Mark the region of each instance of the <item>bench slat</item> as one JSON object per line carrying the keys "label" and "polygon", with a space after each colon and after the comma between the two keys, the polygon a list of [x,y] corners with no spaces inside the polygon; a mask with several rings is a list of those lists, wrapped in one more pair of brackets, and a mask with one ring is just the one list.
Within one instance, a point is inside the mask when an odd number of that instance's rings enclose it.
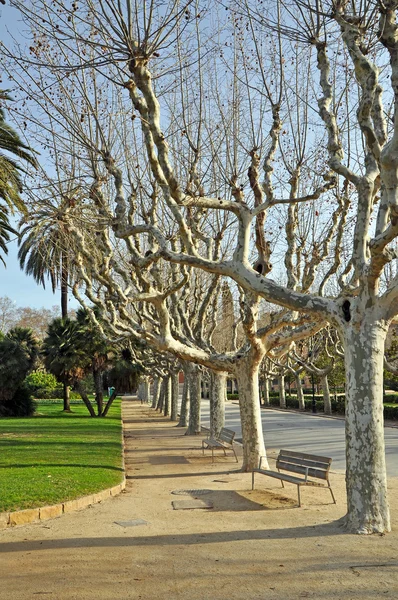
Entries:
{"label": "bench slat", "polygon": [[279,455],[277,459],[290,464],[296,464],[325,470],[329,470],[330,466],[329,461],[328,463],[320,461],[316,461],[311,459],[307,460],[307,459],[292,457],[284,455],[283,456]]}
{"label": "bench slat", "polygon": [[326,480],[328,477],[328,471],[323,469],[317,469],[310,467],[300,465],[296,464],[288,463],[278,460],[277,463],[277,468],[282,470],[300,474],[305,475],[308,468],[308,476]]}
{"label": "bench slat", "polygon": [[232,432],[233,435],[224,431],[222,429],[217,439],[224,441],[228,443],[232,443],[235,436],[235,432]]}
{"label": "bench slat", "polygon": [[330,464],[333,460],[331,458],[317,455],[313,455],[305,453],[298,452],[287,450],[280,450],[280,454],[278,454],[282,457],[291,457],[300,458],[308,460],[313,460],[317,462],[325,462]]}
{"label": "bench slat", "polygon": [[323,487],[323,484],[315,482],[308,480],[306,481],[301,478],[296,477],[283,473],[278,473],[274,471],[263,470],[259,469],[255,469],[254,472],[265,475],[285,481],[298,485],[302,485],[317,486]]}

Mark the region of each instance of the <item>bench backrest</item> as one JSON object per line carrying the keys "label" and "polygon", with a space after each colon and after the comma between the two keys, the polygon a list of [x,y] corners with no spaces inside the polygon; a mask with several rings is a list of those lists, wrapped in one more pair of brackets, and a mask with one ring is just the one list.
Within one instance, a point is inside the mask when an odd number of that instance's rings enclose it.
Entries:
{"label": "bench backrest", "polygon": [[307,473],[309,477],[327,480],[332,460],[331,458],[321,456],[313,455],[285,450],[280,450],[280,451],[276,464],[277,469],[305,475]]}
{"label": "bench backrest", "polygon": [[218,436],[218,439],[229,444],[232,444],[236,433],[232,430],[226,428],[222,428]]}

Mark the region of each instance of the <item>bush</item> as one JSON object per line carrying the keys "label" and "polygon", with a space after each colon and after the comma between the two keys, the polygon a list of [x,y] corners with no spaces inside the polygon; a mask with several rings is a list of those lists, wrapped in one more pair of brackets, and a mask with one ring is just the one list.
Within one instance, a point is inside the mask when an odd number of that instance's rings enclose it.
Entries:
{"label": "bush", "polygon": [[341,398],[337,398],[339,399],[337,401],[333,400],[331,401],[332,413],[340,414],[344,415],[345,413],[345,397]]}
{"label": "bush", "polygon": [[227,393],[227,398],[230,400],[234,400],[239,399],[239,394],[237,393]]}
{"label": "bush", "polygon": [[[57,384],[57,387],[53,389],[38,389],[34,395],[35,399],[63,399],[63,388],[62,384]],[[70,398],[71,400],[75,399],[80,400],[81,398],[80,393],[70,390]]]}
{"label": "bush", "polygon": [[23,385],[18,388],[12,398],[3,401],[0,405],[0,416],[5,417],[23,417],[32,416],[36,410],[37,404],[34,400],[29,390],[26,386]]}
{"label": "bush", "polygon": [[387,420],[398,420],[398,406],[396,407],[384,406],[384,418]]}
{"label": "bush", "polygon": [[398,401],[398,393],[392,393],[388,394],[384,394],[383,398],[383,402],[388,403],[397,403]]}
{"label": "bush", "polygon": [[34,397],[38,399],[63,399],[63,386],[58,384],[55,388],[41,388],[37,389],[34,393]]}
{"label": "bush", "polygon": [[44,372],[34,371],[26,377],[24,384],[35,397],[43,398],[47,398],[52,397],[46,394],[53,393],[59,386],[59,385],[54,375]]}

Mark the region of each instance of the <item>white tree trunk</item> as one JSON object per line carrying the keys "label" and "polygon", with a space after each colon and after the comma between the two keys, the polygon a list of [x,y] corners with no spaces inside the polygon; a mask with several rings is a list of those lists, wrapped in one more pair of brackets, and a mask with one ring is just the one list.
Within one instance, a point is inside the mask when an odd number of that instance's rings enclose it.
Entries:
{"label": "white tree trunk", "polygon": [[357,327],[346,327],[343,331],[345,347],[346,389],[347,406],[346,411],[346,447],[347,469],[346,478],[348,507],[347,524],[350,531],[361,533],[385,532],[390,530],[390,519],[387,492],[383,413],[383,368],[384,346],[387,330],[385,322],[372,321],[371,316],[366,315]]}
{"label": "white tree trunk", "polygon": [[210,371],[210,433],[211,437],[216,437],[219,433],[225,422],[225,396],[227,373],[212,371]]}
{"label": "white tree trunk", "polygon": [[286,404],[285,385],[285,378],[282,374],[278,379],[279,383],[279,389],[280,407],[282,408],[286,408]]}
{"label": "white tree trunk", "polygon": [[323,394],[324,408],[324,412],[327,416],[332,414],[331,403],[330,393],[327,374],[321,377],[321,382]]}
{"label": "white tree trunk", "polygon": [[189,380],[187,374],[184,368],[184,380],[183,387],[179,421],[177,427],[188,427],[188,416],[189,394]]}
{"label": "white tree trunk", "polygon": [[158,401],[156,406],[156,410],[159,410],[161,413],[163,410],[165,397],[165,393],[167,382],[167,377],[162,377],[160,385],[160,389]]}
{"label": "white tree trunk", "polygon": [[[260,457],[266,457],[266,453],[261,418],[259,390],[259,365],[251,363],[250,356],[245,360],[241,360],[237,366],[235,372],[237,377],[239,392],[239,401],[242,431],[243,455],[243,460],[242,471],[249,471],[258,468]],[[264,468],[268,468],[268,464],[266,458],[262,462]]]}
{"label": "white tree trunk", "polygon": [[194,365],[191,370],[189,379],[190,389],[189,393],[190,397],[189,425],[185,435],[199,435],[201,430],[201,371]]}
{"label": "white tree trunk", "polygon": [[138,386],[137,396],[141,403],[142,404],[144,400],[144,396],[145,392],[144,383],[145,382],[141,381]]}
{"label": "white tree trunk", "polygon": [[295,375],[296,388],[297,392],[297,397],[299,408],[299,410],[305,410],[305,403],[303,391],[301,381],[300,375]]}
{"label": "white tree trunk", "polygon": [[146,377],[144,381],[144,402],[147,403],[148,403],[150,395],[150,388],[149,377]]}
{"label": "white tree trunk", "polygon": [[164,407],[163,412],[164,416],[170,416],[171,414],[171,378],[169,375],[167,378],[166,376],[165,390],[164,403]]}
{"label": "white tree trunk", "polygon": [[173,372],[171,378],[171,421],[177,421],[178,410],[179,390],[179,372]]}
{"label": "white tree trunk", "polygon": [[264,406],[268,406],[270,405],[269,388],[269,379],[267,376],[264,380]]}
{"label": "white tree trunk", "polygon": [[156,377],[153,382],[153,391],[151,408],[156,408],[159,400],[160,390],[160,381],[158,377]]}

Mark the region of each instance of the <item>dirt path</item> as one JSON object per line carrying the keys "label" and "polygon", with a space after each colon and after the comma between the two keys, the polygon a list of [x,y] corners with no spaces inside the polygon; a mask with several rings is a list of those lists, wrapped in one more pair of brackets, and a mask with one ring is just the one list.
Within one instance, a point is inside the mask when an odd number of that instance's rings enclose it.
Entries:
{"label": "dirt path", "polygon": [[[183,431],[149,408],[136,402],[124,401],[125,453],[128,482],[126,491],[117,497],[79,512],[67,514],[55,520],[0,531],[0,600],[30,600],[43,597],[59,600],[181,600],[274,600],[295,600],[301,598],[352,600],[371,600],[375,598],[398,599],[398,518],[397,505],[398,479],[389,481],[394,532],[386,536],[355,536],[346,534],[339,522],[345,512],[343,475],[332,473],[331,481],[339,504],[333,506],[328,490],[302,489],[302,509],[296,508],[296,489],[293,485],[281,490],[277,481],[258,478],[258,487],[271,486],[267,491],[251,490],[251,475],[238,472],[233,457],[221,457],[212,465],[210,456],[201,457],[201,438],[184,437]],[[171,491],[212,490],[197,498],[213,504],[211,509],[173,510],[172,501],[192,500],[192,495],[171,494]]]}

